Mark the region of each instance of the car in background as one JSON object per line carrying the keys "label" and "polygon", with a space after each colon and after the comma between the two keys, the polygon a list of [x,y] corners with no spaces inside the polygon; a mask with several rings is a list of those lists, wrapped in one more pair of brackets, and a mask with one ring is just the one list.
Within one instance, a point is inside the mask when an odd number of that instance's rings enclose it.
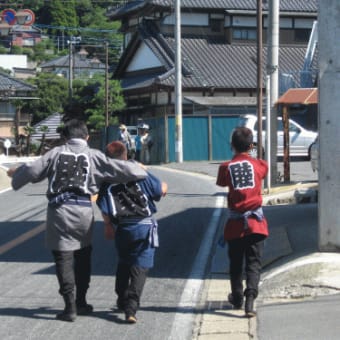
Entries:
{"label": "car in background", "polygon": [[[299,156],[306,157],[310,158],[310,152],[311,146],[314,142],[317,136],[316,132],[308,130],[304,128],[292,119],[289,119],[289,133],[290,139],[289,144],[290,156]],[[239,126],[243,126],[247,127],[251,129],[253,133],[255,144],[257,144],[257,135],[258,131],[257,116],[252,114],[247,114],[239,118]],[[278,116],[277,125],[277,156],[283,156],[284,148],[283,142],[284,136],[284,132],[282,118]],[[265,117],[263,117],[262,132],[262,140],[263,150],[265,147],[266,125],[265,121]]]}
{"label": "car in background", "polygon": [[313,172],[318,171],[319,155],[319,138],[317,137],[314,142],[311,146],[310,151],[310,157],[311,165]]}

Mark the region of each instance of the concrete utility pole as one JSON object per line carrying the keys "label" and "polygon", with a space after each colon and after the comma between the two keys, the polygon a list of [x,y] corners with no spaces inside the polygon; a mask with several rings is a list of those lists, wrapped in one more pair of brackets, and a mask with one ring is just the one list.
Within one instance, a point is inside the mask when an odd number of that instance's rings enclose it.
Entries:
{"label": "concrete utility pole", "polygon": [[69,98],[72,99],[73,95],[73,38],[71,35],[69,42],[69,80]]}
{"label": "concrete utility pole", "polygon": [[269,87],[267,87],[267,107],[269,111],[267,109],[267,138],[266,143],[271,146],[266,148],[267,151],[266,156],[269,166],[269,175],[267,181],[268,188],[276,183],[277,173],[277,111],[275,106],[274,106],[279,97],[279,0],[269,0],[268,4],[269,10],[268,18],[267,61],[267,74],[269,77]]}
{"label": "concrete utility pole", "polygon": [[340,251],[340,193],[340,151],[339,144],[337,140],[340,134],[339,107],[340,101],[339,97],[340,79],[340,47],[339,43],[340,29],[339,22],[340,4],[339,0],[322,0],[322,6],[319,6],[318,23],[319,31],[318,30],[319,65],[319,110],[318,114],[319,138],[320,149],[319,156],[319,251]]}
{"label": "concrete utility pole", "polygon": [[263,79],[262,75],[263,51],[263,41],[262,43],[263,32],[262,23],[263,25],[262,17],[263,19],[262,12],[262,0],[257,0],[257,119],[258,125],[257,152],[258,158],[262,159],[262,154],[263,146],[262,139],[262,113],[263,107],[262,103],[263,99]]}
{"label": "concrete utility pole", "polygon": [[181,0],[176,0],[175,7],[175,14],[176,18],[175,33],[176,51],[175,66],[176,73],[175,92],[175,110],[176,122],[175,139],[175,143],[176,162],[181,163],[183,162],[183,152],[182,129],[182,82],[181,49]]}
{"label": "concrete utility pole", "polygon": [[109,140],[109,130],[108,132],[109,124],[109,68],[108,49],[108,42],[105,42],[105,132],[106,144],[108,144]]}

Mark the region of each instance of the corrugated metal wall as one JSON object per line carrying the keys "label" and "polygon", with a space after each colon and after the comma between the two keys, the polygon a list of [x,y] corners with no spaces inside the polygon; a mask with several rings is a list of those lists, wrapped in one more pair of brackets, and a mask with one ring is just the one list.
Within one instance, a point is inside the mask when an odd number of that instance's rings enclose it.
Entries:
{"label": "corrugated metal wall", "polygon": [[231,159],[232,153],[230,142],[230,138],[232,130],[236,127],[238,123],[239,117],[231,116],[222,116],[224,117],[217,116],[213,116],[211,120],[212,120],[212,160],[224,160]]}
{"label": "corrugated metal wall", "polygon": [[[229,140],[231,132],[238,122],[239,116],[225,115],[200,115],[198,116],[183,116],[182,120],[183,144],[183,160],[186,161],[224,160],[232,158],[232,153]],[[152,151],[152,163],[176,162],[175,143],[175,116],[168,116],[159,118],[147,119],[146,123],[150,125],[151,129],[151,133],[155,141],[155,145]]]}
{"label": "corrugated metal wall", "polygon": [[[183,161],[220,161],[230,159],[232,155],[230,144],[230,136],[233,128],[237,126],[239,116],[225,115],[201,115],[197,116],[184,116],[182,119],[183,141]],[[175,116],[169,116],[145,119],[144,122],[150,126],[150,130],[154,143],[151,150],[151,163],[155,164],[172,162],[176,162],[175,145]],[[113,140],[115,135],[113,129],[109,129],[109,140]]]}

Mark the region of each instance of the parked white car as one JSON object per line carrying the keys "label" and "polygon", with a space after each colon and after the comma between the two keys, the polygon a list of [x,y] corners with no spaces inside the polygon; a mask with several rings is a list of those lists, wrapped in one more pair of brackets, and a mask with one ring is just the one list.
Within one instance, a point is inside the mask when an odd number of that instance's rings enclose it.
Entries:
{"label": "parked white car", "polygon": [[[297,156],[310,157],[310,152],[311,146],[314,142],[317,136],[316,132],[308,130],[304,128],[296,122],[289,118],[289,126],[290,146],[289,148],[290,152],[290,156]],[[253,133],[255,144],[257,140],[257,132],[258,128],[257,121],[257,116],[252,114],[248,114],[240,117],[239,126],[243,126],[247,127],[251,129]],[[277,156],[283,156],[283,143],[284,135],[282,118],[278,116],[277,129]],[[262,144],[265,149],[265,141],[266,127],[265,118],[263,118],[262,131]]]}
{"label": "parked white car", "polygon": [[311,165],[312,169],[314,172],[320,170],[318,169],[319,157],[319,141],[318,137],[317,137],[314,143],[311,145],[310,154]]}

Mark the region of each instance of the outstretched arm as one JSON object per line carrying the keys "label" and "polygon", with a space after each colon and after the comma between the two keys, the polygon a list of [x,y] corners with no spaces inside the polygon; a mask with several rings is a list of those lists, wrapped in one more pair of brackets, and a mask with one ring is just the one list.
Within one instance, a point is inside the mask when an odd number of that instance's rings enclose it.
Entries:
{"label": "outstretched arm", "polygon": [[168,186],[166,182],[162,182],[161,184],[162,190],[163,197],[164,196],[166,195],[168,190]]}
{"label": "outstretched arm", "polygon": [[11,169],[10,167],[7,171],[7,175],[12,178],[14,174],[17,169],[17,167],[12,167]]}
{"label": "outstretched arm", "polygon": [[131,181],[135,181],[143,179],[147,176],[147,173],[139,163],[133,161],[129,161],[114,159],[107,157],[101,153],[97,153],[93,159],[95,163],[94,170],[95,168],[95,176],[99,178],[99,182],[120,183],[126,183]]}
{"label": "outstretched arm", "polygon": [[18,167],[11,168],[7,171],[7,175],[12,178],[12,186],[14,190],[17,190],[29,183],[35,183],[40,181],[46,177],[46,172],[48,164],[48,157],[46,153],[44,156],[40,158],[33,162],[24,164]]}

